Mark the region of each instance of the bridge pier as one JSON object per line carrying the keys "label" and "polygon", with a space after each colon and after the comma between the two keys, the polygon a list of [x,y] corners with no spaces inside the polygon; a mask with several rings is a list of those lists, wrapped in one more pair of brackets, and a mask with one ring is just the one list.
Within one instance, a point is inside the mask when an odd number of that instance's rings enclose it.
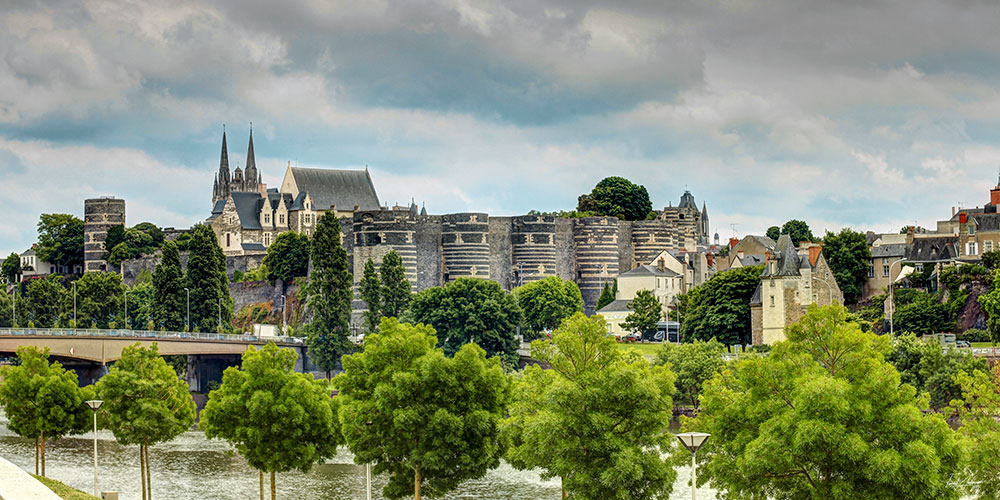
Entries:
{"label": "bridge pier", "polygon": [[78,360],[59,360],[65,369],[74,371],[78,377],[78,386],[83,387],[92,384],[108,373],[108,369],[106,365],[102,363],[88,362],[81,362]]}
{"label": "bridge pier", "polygon": [[208,393],[211,382],[221,383],[224,370],[231,366],[240,366],[241,360],[241,355],[232,354],[228,355],[187,355],[187,361],[186,378],[190,392]]}

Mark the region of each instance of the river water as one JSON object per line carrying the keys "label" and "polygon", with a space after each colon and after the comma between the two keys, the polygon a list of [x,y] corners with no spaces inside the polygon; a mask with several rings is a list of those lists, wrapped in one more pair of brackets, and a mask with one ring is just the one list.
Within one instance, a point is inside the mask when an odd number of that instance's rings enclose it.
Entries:
{"label": "river water", "polygon": [[[171,441],[150,448],[153,496],[159,499],[235,500],[258,499],[259,475],[223,441],[206,439],[201,431],[188,431]],[[356,500],[365,498],[365,471],[363,466],[354,465],[350,452],[342,447],[337,456],[312,468],[308,473],[290,472],[277,474],[278,499]],[[482,478],[465,482],[456,490],[442,497],[449,500],[470,499],[522,500],[561,499],[558,480],[543,481],[536,472],[517,470],[503,463]],[[46,475],[87,492],[93,490],[93,442],[90,433],[46,443]],[[124,447],[117,444],[109,431],[98,431],[98,450],[100,488],[105,491],[118,491],[122,500],[140,499],[139,484],[138,447]],[[7,420],[0,414],[0,455],[29,472],[34,472],[34,441],[16,436],[6,428]],[[690,499],[689,469],[680,469],[671,500]],[[380,490],[384,482],[376,476],[373,480],[373,499],[381,499]],[[713,499],[716,495],[709,488],[700,488],[698,499]]]}

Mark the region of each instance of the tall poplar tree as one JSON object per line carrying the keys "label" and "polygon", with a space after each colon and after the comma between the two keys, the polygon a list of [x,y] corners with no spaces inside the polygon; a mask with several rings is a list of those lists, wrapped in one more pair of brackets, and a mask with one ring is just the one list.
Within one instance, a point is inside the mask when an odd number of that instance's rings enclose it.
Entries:
{"label": "tall poplar tree", "polygon": [[191,230],[190,252],[187,264],[187,285],[190,290],[190,322],[193,330],[196,326],[199,331],[208,332],[215,331],[221,321],[223,325],[231,323],[233,302],[229,294],[224,255],[216,240],[213,230],[207,225],[201,224],[196,226]]}
{"label": "tall poplar tree", "polygon": [[381,310],[383,317],[399,317],[409,305],[411,298],[411,285],[405,275],[405,270],[401,257],[394,249],[384,256],[380,269],[382,283],[381,294],[382,305]]}
{"label": "tall poplar tree", "polygon": [[369,258],[364,265],[363,276],[359,284],[359,290],[361,298],[367,304],[367,310],[364,314],[365,321],[364,326],[366,331],[371,332],[376,330],[381,319],[381,284],[378,273],[375,267],[373,260]]}
{"label": "tall poplar tree", "polygon": [[353,277],[348,267],[347,253],[342,244],[340,223],[334,211],[327,211],[319,220],[313,236],[311,251],[312,270],[305,290],[309,307],[313,312],[313,319],[308,328],[308,339],[309,353],[314,363],[329,374],[337,366],[341,356],[347,352],[351,346],[347,338],[349,333],[353,294]]}
{"label": "tall poplar tree", "polygon": [[186,317],[186,304],[185,279],[177,246],[172,240],[163,244],[162,259],[155,269],[153,275],[154,299],[152,303],[152,318],[157,328],[168,331],[179,331],[184,328]]}

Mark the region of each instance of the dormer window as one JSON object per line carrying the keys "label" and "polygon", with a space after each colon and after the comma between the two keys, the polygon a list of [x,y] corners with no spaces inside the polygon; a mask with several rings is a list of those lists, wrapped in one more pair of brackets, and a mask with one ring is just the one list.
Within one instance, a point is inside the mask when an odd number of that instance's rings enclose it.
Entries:
{"label": "dormer window", "polygon": [[270,223],[270,214],[266,214],[265,212],[264,217],[264,223]]}
{"label": "dormer window", "polygon": [[968,234],[971,235],[975,235],[976,233],[976,226],[973,224],[969,224],[968,229]]}

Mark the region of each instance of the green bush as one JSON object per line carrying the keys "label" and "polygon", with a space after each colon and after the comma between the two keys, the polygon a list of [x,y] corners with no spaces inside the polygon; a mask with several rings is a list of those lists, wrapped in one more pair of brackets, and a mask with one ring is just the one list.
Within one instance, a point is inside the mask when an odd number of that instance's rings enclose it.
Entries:
{"label": "green bush", "polygon": [[971,342],[990,342],[991,340],[987,331],[979,329],[972,328],[956,335],[956,339]]}

